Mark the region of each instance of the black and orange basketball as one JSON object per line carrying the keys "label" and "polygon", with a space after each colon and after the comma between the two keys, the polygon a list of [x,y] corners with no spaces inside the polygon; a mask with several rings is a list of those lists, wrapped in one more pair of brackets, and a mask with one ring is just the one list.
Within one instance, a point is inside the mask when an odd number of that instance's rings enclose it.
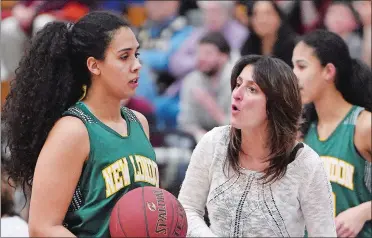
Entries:
{"label": "black and orange basketball", "polygon": [[112,211],[109,224],[110,234],[113,237],[186,237],[187,229],[187,219],[184,209],[177,199],[170,193],[163,189],[152,187],[140,187],[129,192],[119,199]]}

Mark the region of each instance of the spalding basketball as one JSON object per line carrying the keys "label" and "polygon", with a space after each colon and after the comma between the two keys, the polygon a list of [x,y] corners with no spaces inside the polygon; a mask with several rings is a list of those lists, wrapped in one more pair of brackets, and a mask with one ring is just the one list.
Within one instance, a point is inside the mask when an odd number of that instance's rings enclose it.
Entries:
{"label": "spalding basketball", "polygon": [[139,187],[129,192],[119,199],[112,211],[110,219],[109,228],[111,237],[186,237],[187,229],[187,219],[184,209],[177,199],[170,193],[163,189],[147,186],[149,187]]}

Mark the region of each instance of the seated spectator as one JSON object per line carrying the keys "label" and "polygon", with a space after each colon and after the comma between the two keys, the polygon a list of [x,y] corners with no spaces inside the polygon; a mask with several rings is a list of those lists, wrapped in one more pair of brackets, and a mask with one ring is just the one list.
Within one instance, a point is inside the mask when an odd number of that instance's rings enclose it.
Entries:
{"label": "seated spectator", "polygon": [[197,48],[198,41],[208,32],[215,31],[221,32],[228,42],[232,50],[236,54],[235,58],[239,58],[240,54],[239,52],[241,47],[248,35],[248,29],[237,21],[233,19],[233,16],[235,8],[234,1],[198,1],[198,4],[201,10],[201,13],[204,17],[202,26],[194,30],[192,33],[177,51],[171,56],[169,68],[171,74],[177,79],[181,79],[196,68]]}
{"label": "seated spectator", "polygon": [[136,31],[136,27],[137,27],[141,26],[144,22],[146,18],[145,14],[144,5],[145,0],[127,0],[123,1],[113,0],[101,0],[98,7],[100,10],[104,10],[114,12],[118,14],[123,14],[128,20],[131,24],[133,30]]}
{"label": "seated spectator", "polygon": [[292,66],[291,59],[296,40],[296,34],[287,23],[283,13],[282,12],[274,1],[254,1],[247,9],[248,11],[250,35],[244,44],[241,50],[241,56],[252,54],[263,55],[270,55],[281,59],[289,65]]}
{"label": "seated spectator", "polygon": [[222,34],[218,32],[211,32],[201,38],[198,46],[197,69],[185,77],[181,90],[180,108],[180,112],[178,116],[178,125],[181,129],[190,133],[194,136],[197,141],[208,131],[215,127],[227,124],[230,118],[231,92],[229,85],[231,72],[233,65],[230,56],[230,47]]}
{"label": "seated spectator", "polygon": [[151,101],[155,100],[155,99],[158,95],[158,91],[156,83],[154,78],[155,76],[153,72],[151,70],[146,64],[142,63],[142,67],[139,73],[139,85],[137,89],[136,90],[136,96],[145,98],[146,100]]}
{"label": "seated spectator", "polygon": [[39,30],[47,23],[56,20],[74,21],[87,13],[95,4],[95,0],[77,0],[55,1],[45,1],[28,0],[24,1],[19,1],[13,8],[10,16],[2,20],[1,25],[1,81],[13,79],[15,71],[23,54],[27,41],[31,35],[35,34]]}
{"label": "seated spectator", "polygon": [[353,5],[355,9],[359,14],[363,26],[362,53],[362,60],[370,67],[372,66],[371,61],[371,10],[372,12],[371,5],[371,1],[353,1]]}
{"label": "seated spectator", "polygon": [[329,5],[333,0],[317,0],[295,1],[287,1],[275,0],[279,7],[285,15],[289,25],[295,30],[295,32],[301,35],[305,33],[309,32],[321,27],[323,23],[324,19],[325,13]]}
{"label": "seated spectator", "polygon": [[145,1],[145,7],[147,15],[147,20],[143,27],[138,31],[138,39],[141,45],[140,56],[143,63],[149,66],[156,75],[156,80],[160,93],[161,94],[174,80],[170,74],[168,74],[169,60],[174,52],[180,47],[191,32],[192,27],[188,25],[186,18],[178,15],[180,1]]}
{"label": "seated spectator", "polygon": [[107,0],[106,0],[103,0],[99,2],[98,9],[106,11],[116,12],[114,13],[118,14],[123,14],[125,11],[127,7],[128,3],[128,1]]}
{"label": "seated spectator", "polygon": [[357,34],[357,30],[360,26],[360,21],[356,11],[355,11],[350,3],[343,1],[336,1],[331,4],[326,13],[325,20],[325,25],[326,29],[332,32],[337,34],[344,39],[349,48],[350,56],[353,58],[362,59],[362,40],[361,36]]}
{"label": "seated spectator", "polygon": [[8,176],[2,165],[1,174],[1,237],[29,237],[28,229],[28,225],[25,220],[24,220],[15,212],[14,207],[14,194],[15,190],[12,183],[12,186],[9,183],[12,181],[8,181]]}
{"label": "seated spectator", "polygon": [[235,8],[234,18],[241,24],[247,27],[248,27],[248,22],[247,7],[246,1],[242,0],[238,0],[240,1],[236,1]]}

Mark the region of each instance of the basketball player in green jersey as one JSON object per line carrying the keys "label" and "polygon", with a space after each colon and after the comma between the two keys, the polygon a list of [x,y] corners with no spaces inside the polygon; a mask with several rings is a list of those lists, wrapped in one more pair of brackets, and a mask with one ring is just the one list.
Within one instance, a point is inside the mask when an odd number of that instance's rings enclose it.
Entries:
{"label": "basketball player in green jersey", "polygon": [[369,89],[371,74],[370,68],[355,60],[351,59],[348,49],[342,38],[335,34],[324,30],[318,30],[304,36],[294,49],[293,56],[294,71],[300,82],[302,100],[304,104],[308,104],[303,132],[304,142],[313,148],[323,159],[332,186],[335,209],[335,220],[338,237],[372,237],[371,208],[371,113],[365,109],[370,109],[371,97]]}
{"label": "basketball player in green jersey", "polygon": [[132,189],[142,186],[159,186],[158,172],[154,151],[149,141],[149,130],[147,121],[142,114],[120,107],[120,101],[133,96],[138,85],[138,77],[141,66],[138,57],[139,45],[127,22],[120,17],[107,12],[91,12],[73,25],[60,22],[51,23],[41,30],[32,41],[30,49],[22,61],[5,106],[4,117],[11,155],[11,159],[8,164],[8,170],[13,179],[24,186],[32,186],[29,219],[30,236],[62,237],[77,236],[108,237],[110,233],[108,227],[111,210],[120,197]]}

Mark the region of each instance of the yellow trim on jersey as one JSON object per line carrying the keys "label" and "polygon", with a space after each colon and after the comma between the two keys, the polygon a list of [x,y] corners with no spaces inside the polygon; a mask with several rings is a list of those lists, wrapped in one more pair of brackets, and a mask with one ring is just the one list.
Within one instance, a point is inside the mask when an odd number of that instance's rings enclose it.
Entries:
{"label": "yellow trim on jersey", "polygon": [[345,187],[351,190],[354,190],[354,175],[355,167],[351,164],[343,160],[330,156],[319,156],[323,159],[325,168],[329,179],[332,182],[336,183]]}

